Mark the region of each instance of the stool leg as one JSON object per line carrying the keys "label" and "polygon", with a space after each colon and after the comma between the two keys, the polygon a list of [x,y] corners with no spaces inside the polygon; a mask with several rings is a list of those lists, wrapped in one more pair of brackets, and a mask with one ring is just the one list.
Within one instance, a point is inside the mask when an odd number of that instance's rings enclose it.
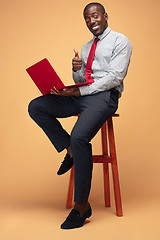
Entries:
{"label": "stool leg", "polygon": [[[109,176],[109,168],[108,163],[103,163],[103,167],[104,183],[104,195],[105,203],[105,207],[110,207],[110,193]],[[107,134],[106,123],[104,123],[101,129],[102,146],[102,151],[103,155],[108,155],[108,151],[107,138]]]}
{"label": "stool leg", "polygon": [[71,208],[72,206],[73,191],[74,189],[74,166],[73,166],[70,173],[70,177],[69,184],[68,193],[67,197],[66,208]]}
{"label": "stool leg", "polygon": [[120,186],[118,172],[118,168],[116,155],[115,142],[114,136],[113,127],[112,117],[108,119],[108,134],[109,138],[110,154],[112,158],[111,167],[112,165],[112,173],[113,177],[114,191],[115,196],[116,212],[117,216],[123,216],[122,205],[121,199]]}
{"label": "stool leg", "polygon": [[112,164],[112,170],[113,178],[114,188],[115,198],[116,208],[116,212],[117,216],[123,216],[122,206],[121,199],[120,188],[119,184],[118,169],[117,164]]}
{"label": "stool leg", "polygon": [[104,179],[104,191],[105,195],[104,193],[105,201],[105,207],[109,207],[111,206],[110,201],[110,192],[109,177],[109,168],[108,163],[103,163],[103,167]]}

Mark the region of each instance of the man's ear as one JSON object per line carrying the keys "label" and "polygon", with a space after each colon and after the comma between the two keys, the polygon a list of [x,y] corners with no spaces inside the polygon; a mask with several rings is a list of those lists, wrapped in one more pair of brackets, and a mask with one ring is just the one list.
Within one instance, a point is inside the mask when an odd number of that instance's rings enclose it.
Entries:
{"label": "man's ear", "polygon": [[104,13],[105,20],[108,21],[109,18],[107,13]]}

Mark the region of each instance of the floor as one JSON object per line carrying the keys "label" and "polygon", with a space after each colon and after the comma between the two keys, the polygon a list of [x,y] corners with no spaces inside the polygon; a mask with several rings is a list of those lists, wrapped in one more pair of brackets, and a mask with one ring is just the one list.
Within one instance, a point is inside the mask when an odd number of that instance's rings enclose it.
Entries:
{"label": "floor", "polygon": [[90,201],[93,209],[93,214],[90,219],[88,219],[82,228],[70,230],[60,230],[60,224],[64,221],[70,210],[66,209],[64,205],[61,203],[41,205],[35,204],[18,205],[10,206],[1,206],[0,211],[0,240],[46,240],[61,239],[89,239],[89,236],[92,240],[97,239],[105,239],[114,240],[118,239],[129,240],[160,240],[160,203],[159,198],[145,201],[140,200],[139,203],[133,202],[127,202],[123,203],[124,217],[116,217],[114,206],[110,208],[105,208],[103,204]]}

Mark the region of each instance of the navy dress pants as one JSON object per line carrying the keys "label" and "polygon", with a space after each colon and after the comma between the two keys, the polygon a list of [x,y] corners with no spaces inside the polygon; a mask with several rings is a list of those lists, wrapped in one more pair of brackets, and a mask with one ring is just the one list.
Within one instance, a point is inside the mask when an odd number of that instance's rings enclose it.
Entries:
{"label": "navy dress pants", "polygon": [[[74,202],[84,202],[88,200],[90,190],[91,186],[92,170],[93,167],[92,152],[90,141],[96,134],[106,120],[114,114],[118,107],[118,92],[114,89],[104,91],[96,94],[76,97],[74,96],[61,96],[50,94],[44,95],[37,98],[31,101],[29,105],[29,113],[32,119],[41,127],[48,137],[58,152],[60,152],[66,148],[70,146],[72,151],[74,163],[75,171],[75,181]],[[74,126],[70,135],[65,131],[60,123],[57,118],[66,118],[77,114],[80,114],[79,118]]]}

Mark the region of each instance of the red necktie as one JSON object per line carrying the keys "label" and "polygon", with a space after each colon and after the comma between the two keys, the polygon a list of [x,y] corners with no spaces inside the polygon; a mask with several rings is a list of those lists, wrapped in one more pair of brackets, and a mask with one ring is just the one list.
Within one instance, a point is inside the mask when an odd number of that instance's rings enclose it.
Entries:
{"label": "red necktie", "polygon": [[85,73],[86,82],[88,82],[93,83],[94,81],[95,80],[91,77],[92,69],[92,65],[95,53],[97,43],[99,40],[99,38],[95,38],[95,39],[91,47],[89,55],[87,61]]}

